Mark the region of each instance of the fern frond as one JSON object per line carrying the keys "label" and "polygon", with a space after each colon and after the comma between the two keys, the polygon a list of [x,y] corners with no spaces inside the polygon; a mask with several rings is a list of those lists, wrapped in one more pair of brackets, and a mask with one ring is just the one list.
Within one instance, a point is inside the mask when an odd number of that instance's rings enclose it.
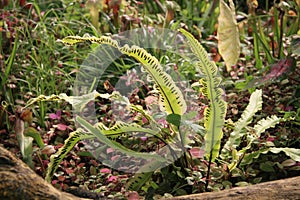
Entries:
{"label": "fern frond", "polygon": [[[54,173],[57,169],[60,163],[66,155],[80,140],[86,139],[97,138],[96,134],[92,134],[92,132],[85,132],[83,129],[79,128],[74,132],[72,132],[65,142],[63,146],[58,150],[58,152],[51,156],[49,165],[47,169],[46,179],[49,183]],[[124,133],[133,132],[144,132],[159,138],[156,131],[142,127],[137,124],[128,124],[121,122],[117,122],[113,127],[109,128],[105,126],[101,123],[97,123],[97,124],[93,126],[99,133],[100,131],[104,134],[103,137],[107,136],[107,137]],[[111,142],[108,138],[104,140],[100,138],[100,141],[105,142],[110,141],[109,146],[115,149],[117,149],[124,153],[128,153],[128,155],[145,158],[151,159],[155,158],[158,162],[165,161],[159,156],[152,156],[150,153],[150,156],[146,155],[143,153],[137,153],[131,150],[127,149],[119,144],[112,141]],[[82,119],[80,117],[78,122],[82,124]],[[161,140],[165,142],[162,138]]]}
{"label": "fern frond", "polygon": [[246,133],[247,135],[247,130],[245,129],[248,124],[251,123],[252,119],[256,112],[262,109],[262,102],[263,104],[262,97],[262,90],[256,90],[251,94],[248,106],[246,108],[237,122],[235,123],[233,133],[232,131],[228,140],[225,144],[222,150],[222,155],[223,157],[231,151],[231,148],[235,148],[240,144],[240,140]]}
{"label": "fern frond", "polygon": [[78,128],[77,130],[71,133],[70,133],[69,137],[65,140],[64,144],[55,154],[51,155],[49,164],[47,170],[45,180],[49,182],[51,182],[51,180],[60,163],[66,155],[80,140],[87,139],[95,138],[95,136],[94,135],[90,133],[86,133],[83,129]]}
{"label": "fern frond", "polygon": [[75,110],[76,111],[82,111],[82,110],[90,101],[95,100],[97,97],[106,98],[104,99],[113,98],[117,95],[116,93],[108,94],[103,94],[96,92],[98,91],[94,91],[92,92],[84,95],[78,96],[69,96],[64,93],[62,93],[58,95],[49,95],[51,96],[39,95],[38,97],[30,99],[25,106],[28,107],[34,104],[34,103],[46,101],[58,101],[63,100],[71,104]]}
{"label": "fern frond", "polygon": [[78,116],[77,115],[76,120],[77,122],[88,131],[94,135],[101,142],[116,150],[118,150],[122,153],[126,154],[130,156],[146,159],[153,159],[159,162],[163,162],[163,163],[167,162],[167,160],[160,156],[156,154],[146,153],[136,152],[132,150],[127,148],[119,143],[116,142],[111,140],[108,138],[106,136],[99,128],[93,126],[82,118]]}
{"label": "fern frond", "polygon": [[151,129],[145,128],[135,123],[128,124],[120,121],[117,121],[115,125],[109,128],[107,127],[102,123],[101,122],[96,124],[96,128],[100,130],[103,134],[107,136],[116,135],[121,133],[132,132],[140,132],[147,133],[153,136],[157,135],[159,133],[156,131]]}
{"label": "fern frond", "polygon": [[151,178],[153,174],[154,173],[150,171],[150,172],[139,173],[135,173],[134,177],[128,182],[127,186],[128,190],[135,191],[141,190],[139,189],[146,184]]}
{"label": "fern frond", "polygon": [[[274,115],[261,120],[260,120],[254,127],[251,132],[247,132],[247,136],[248,144],[240,150],[238,151],[237,156],[237,157],[232,156],[232,162],[228,167],[231,172],[236,166],[234,163],[243,158],[242,163],[243,164],[251,162],[253,159],[258,157],[260,153],[266,153],[267,151],[268,150],[261,151],[261,150],[247,154],[246,155],[247,150],[251,149],[253,142],[259,138],[260,138],[261,134],[261,133],[265,132],[266,129],[273,127],[281,121],[284,120]],[[224,158],[228,157],[229,151],[224,147],[222,151],[222,156],[224,156]],[[236,151],[236,147],[233,148],[229,150],[231,151]],[[235,140],[238,141],[240,140]]]}
{"label": "fern frond", "polygon": [[266,129],[271,128],[276,126],[274,125],[277,125],[282,119],[277,117],[276,115],[271,115],[273,116],[269,116],[266,118],[261,120],[254,126],[254,130],[257,137],[260,137],[261,133],[265,132]]}
{"label": "fern frond", "polygon": [[189,46],[191,47],[192,51],[199,61],[197,64],[198,69],[205,75],[205,78],[200,81],[203,86],[202,91],[204,95],[206,95],[210,101],[209,107],[205,111],[205,121],[204,125],[206,129],[205,140],[206,157],[214,161],[217,156],[218,156],[220,148],[220,142],[223,135],[222,129],[224,122],[226,114],[227,107],[227,103],[222,99],[222,95],[223,91],[220,84],[222,79],[218,74],[218,69],[214,62],[210,61],[209,57],[207,53],[200,43],[188,32],[183,29],[179,29],[186,38],[187,38]]}
{"label": "fern frond", "polygon": [[156,58],[152,56],[143,49],[135,46],[133,46],[130,53],[128,55],[132,56],[142,64],[146,70],[150,75],[155,83],[155,89],[157,89],[160,94],[160,100],[165,111],[169,114],[174,114],[183,115],[186,110],[186,105],[181,92],[172,79],[171,76],[164,72],[160,64]]}
{"label": "fern frond", "polygon": [[270,147],[272,148],[263,149],[257,150],[259,151],[252,152],[248,154],[246,154],[242,162],[241,161],[241,165],[248,165],[252,163],[253,163],[253,159],[257,159],[260,155],[261,154],[265,154],[269,152],[271,152],[275,154],[277,154],[281,152],[283,152],[288,156],[294,160],[298,162],[300,162],[300,149],[293,148],[289,148],[285,147],[286,148]]}
{"label": "fern frond", "polygon": [[108,37],[103,36],[99,38],[93,37],[69,36],[60,41],[68,45],[73,45],[77,43],[87,41],[96,43],[101,44],[106,44],[114,47],[124,54],[134,58],[139,62],[140,62],[151,78],[155,84],[155,88],[157,89],[160,94],[160,98],[161,104],[165,111],[169,114],[174,114],[183,115],[186,110],[186,103],[181,92],[172,79],[171,76],[164,72],[160,64],[156,58],[150,54],[144,49],[136,46],[129,47],[127,44],[122,47],[118,46],[118,42]]}

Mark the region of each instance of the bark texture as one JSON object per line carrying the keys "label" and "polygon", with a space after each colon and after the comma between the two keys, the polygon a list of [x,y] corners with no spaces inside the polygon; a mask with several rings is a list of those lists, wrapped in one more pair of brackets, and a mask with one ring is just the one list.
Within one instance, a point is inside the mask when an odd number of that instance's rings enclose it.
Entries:
{"label": "bark texture", "polygon": [[83,199],[64,192],[59,191],[50,184],[46,182],[43,178],[39,176],[33,171],[24,163],[20,160],[16,158],[13,154],[4,148],[0,146],[0,199],[3,200],[76,200]]}
{"label": "bark texture", "polygon": [[297,177],[267,182],[258,184],[245,187],[238,187],[231,189],[217,192],[205,193],[190,195],[175,197],[171,199],[175,200],[221,200],[219,199],[226,200],[238,200],[242,199],[249,200],[300,200],[300,176]]}

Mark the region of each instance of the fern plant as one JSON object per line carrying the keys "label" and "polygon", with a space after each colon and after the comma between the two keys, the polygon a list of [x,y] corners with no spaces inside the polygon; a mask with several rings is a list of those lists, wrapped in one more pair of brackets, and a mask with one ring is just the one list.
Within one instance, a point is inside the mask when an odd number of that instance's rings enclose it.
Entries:
{"label": "fern plant", "polygon": [[210,61],[206,51],[194,37],[189,33],[183,29],[179,30],[184,34],[188,41],[188,43],[197,59],[199,60],[196,64],[198,70],[204,74],[205,78],[201,79],[200,82],[203,86],[201,90],[204,95],[207,96],[210,102],[204,113],[205,119],[204,125],[206,130],[205,139],[205,145],[206,157],[209,161],[208,167],[208,171],[206,179],[206,190],[209,182],[210,167],[211,163],[218,157],[220,148],[220,143],[223,136],[223,132],[222,130],[226,114],[227,106],[226,102],[222,98],[223,91],[221,85],[222,78],[218,75],[218,71],[217,67],[214,62]]}
{"label": "fern plant", "polygon": [[[265,154],[269,152],[275,153],[284,152],[288,156],[289,156],[296,161],[300,162],[300,150],[292,148],[285,148],[269,147],[265,145],[258,150],[249,152],[254,142],[258,141],[262,133],[267,129],[275,126],[284,120],[283,118],[279,118],[275,115],[270,116],[259,121],[253,127],[249,127],[249,125],[252,121],[253,116],[262,109],[262,90],[255,90],[251,95],[248,105],[242,114],[239,120],[234,124],[234,128],[229,137],[227,141],[222,149],[220,157],[223,161],[228,161],[228,168],[230,172],[232,171],[241,165],[246,165],[252,163],[254,158],[258,158],[261,153]],[[245,136],[247,143],[244,147],[240,148],[241,141]]]}
{"label": "fern plant", "polygon": [[[63,100],[69,102],[78,111],[83,110],[88,103],[98,98],[109,99],[113,101],[120,101],[127,106],[130,110],[139,113],[148,120],[149,126],[145,127],[136,123],[126,123],[118,120],[113,127],[107,127],[100,122],[92,124],[80,116],[76,116],[76,121],[81,126],[77,130],[71,133],[57,153],[51,156],[45,180],[50,181],[60,163],[67,154],[80,140],[89,139],[97,139],[105,145],[129,156],[151,160],[139,170],[131,180],[128,185],[128,190],[138,190],[149,181],[156,170],[171,163],[176,169],[177,167],[174,161],[181,160],[181,168],[188,167],[188,156],[179,157],[178,151],[185,152],[185,148],[188,144],[187,133],[182,133],[180,127],[181,123],[185,123],[185,118],[187,107],[186,103],[181,92],[172,79],[170,75],[165,72],[156,58],[149,54],[146,50],[136,46],[119,46],[119,43],[109,37],[89,37],[69,36],[61,41],[68,45],[73,45],[80,42],[89,42],[109,45],[124,54],[133,58],[140,63],[151,79],[160,97],[160,105],[162,109],[166,114],[166,119],[170,125],[171,131],[166,133],[164,129],[156,122],[154,118],[138,105],[131,104],[128,99],[115,90],[112,94],[101,94],[96,91],[80,96],[74,96],[70,97],[65,94],[46,96],[42,95],[29,101],[27,107],[39,101],[54,101]],[[206,96],[209,101],[209,105],[205,110],[204,114],[205,142],[204,147],[208,161],[206,179],[206,189],[208,188],[210,177],[210,169],[211,163],[218,159],[227,162],[231,171],[239,166],[247,163],[261,154],[269,151],[275,153],[282,151],[299,162],[299,153],[296,149],[271,147],[248,153],[252,143],[256,141],[265,130],[278,124],[282,119],[275,116],[269,117],[260,121],[252,128],[248,126],[256,112],[262,109],[262,94],[261,90],[257,90],[251,95],[249,104],[239,120],[235,123],[235,127],[228,140],[223,147],[220,155],[220,146],[223,135],[222,129],[224,124],[226,114],[227,104],[222,98],[223,91],[221,85],[222,79],[214,62],[210,61],[207,53],[198,41],[188,32],[181,28],[180,31],[186,38],[189,46],[197,59],[195,65],[200,73],[205,76],[199,82],[201,86],[201,92]],[[172,155],[171,159],[164,154],[155,154],[135,151],[114,140],[124,134],[129,134],[135,132],[144,132],[146,136],[155,138],[167,147],[167,153]],[[248,142],[247,146],[237,150],[240,145],[241,138],[246,136]]]}
{"label": "fern plant", "polygon": [[[96,138],[108,146],[121,152],[136,157],[141,157],[145,159],[151,159],[154,161],[141,168],[141,173],[134,178],[128,188],[137,190],[149,179],[154,171],[162,166],[172,162],[178,159],[175,148],[179,149],[172,144],[176,140],[181,142],[180,147],[182,152],[185,152],[186,140],[186,133],[181,133],[179,126],[180,126],[187,108],[186,103],[181,92],[172,79],[162,68],[156,58],[149,54],[146,50],[136,46],[119,46],[118,42],[108,37],[103,36],[99,38],[93,37],[68,36],[61,41],[65,44],[72,45],[81,42],[90,42],[100,44],[105,44],[115,48],[122,53],[133,58],[139,62],[147,73],[154,84],[154,88],[158,91],[160,99],[161,108],[167,113],[166,119],[175,135],[170,136],[166,139],[161,136],[162,129],[148,113],[125,100],[128,107],[144,116],[151,123],[151,129],[143,127],[137,124],[127,124],[123,122],[117,122],[115,126],[109,128],[100,123],[93,125],[88,122],[84,119],[78,116],[75,120],[82,126],[71,134],[57,153],[51,156],[45,180],[50,181],[59,164],[65,156],[74,146],[79,140]],[[197,40],[189,33],[181,28],[181,33],[187,38],[188,43],[198,60],[195,64],[200,72],[206,77],[200,80],[202,87],[201,91],[210,99],[210,105],[205,111],[205,121],[204,126],[206,131],[205,140],[206,158],[212,163],[217,157],[220,149],[220,141],[223,135],[222,128],[226,113],[226,102],[222,99],[221,78],[218,74],[216,65],[210,60],[207,53]],[[135,152],[112,139],[124,133],[129,133],[132,132],[143,132],[157,138],[170,148],[168,151],[173,157],[172,161],[160,155]],[[117,100],[124,99],[119,93],[115,92],[112,94],[101,94],[94,91],[91,93],[76,97],[69,97],[65,94],[46,96],[40,96],[28,102],[28,106],[36,102],[43,101],[49,101],[64,100],[72,104],[76,110],[82,110],[88,102],[98,97]],[[187,157],[184,157],[183,167],[187,167]],[[209,178],[209,169],[207,176]]]}
{"label": "fern plant", "polygon": [[[84,37],[70,36],[62,40],[62,42],[68,45],[72,45],[79,42],[85,42],[87,41],[99,44],[104,44],[112,46],[124,54],[132,57],[142,64],[144,70],[148,73],[151,80],[155,83],[154,87],[160,95],[160,104],[163,110],[168,114],[167,118],[170,123],[174,124],[174,126],[179,126],[178,120],[186,112],[186,103],[181,92],[169,75],[165,72],[164,72],[157,59],[143,49],[136,46],[129,47],[128,45],[120,47],[117,41],[114,40],[109,37],[104,36],[100,38],[92,37]],[[90,138],[96,138],[108,146],[121,152],[136,157],[147,159],[154,159],[156,163],[169,163],[171,162],[159,155],[135,152],[108,138],[112,135],[116,136],[124,133],[135,132],[143,132],[149,134],[158,138],[166,144],[170,144],[157,134],[161,131],[158,125],[155,130],[147,129],[135,124],[126,124],[118,121],[114,127],[108,128],[103,125],[98,124],[92,125],[79,116],[75,120],[83,127],[72,133],[69,138],[65,141],[65,145],[54,155],[51,157],[49,166],[47,171],[46,180],[50,181],[60,162],[67,153],[80,140]],[[99,96],[104,98],[104,95],[95,92],[92,94],[88,94],[83,98],[70,98],[65,95],[52,96],[48,98],[54,100],[55,98],[67,100],[69,102],[73,104],[81,102],[80,109],[86,103]],[[138,107],[131,106],[131,108],[145,115],[145,112],[136,108]],[[37,98],[30,103],[41,100],[42,99]],[[170,146],[170,152],[174,152],[173,151]],[[149,116],[144,116],[149,120]],[[74,106],[78,107],[78,103]],[[180,141],[184,141],[182,137]],[[178,127],[173,129],[178,130]],[[116,95],[114,93],[111,97]],[[150,120],[152,122],[155,120]],[[184,144],[182,144],[183,149]]]}

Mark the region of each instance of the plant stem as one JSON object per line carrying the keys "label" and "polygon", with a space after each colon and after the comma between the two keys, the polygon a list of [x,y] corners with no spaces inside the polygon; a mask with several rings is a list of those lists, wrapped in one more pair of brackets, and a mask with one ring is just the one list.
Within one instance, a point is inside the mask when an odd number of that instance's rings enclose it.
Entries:
{"label": "plant stem", "polygon": [[205,183],[205,191],[208,191],[209,180],[210,172],[210,168],[212,160],[212,158],[213,148],[210,153],[210,155],[209,160],[207,173]]}
{"label": "plant stem", "polygon": [[282,42],[283,36],[283,28],[284,20],[283,22],[284,18],[284,13],[286,13],[282,10],[281,9],[279,13],[280,23],[281,21],[280,26],[280,34],[279,43],[278,56],[277,54],[278,58],[280,58],[284,56],[282,48],[282,46],[283,40]]}
{"label": "plant stem", "polygon": [[188,167],[188,161],[187,156],[185,152],[184,141],[184,137],[181,132],[180,129],[179,125],[178,127],[177,127],[179,132],[181,143],[181,148],[183,152],[184,158],[184,167]]}

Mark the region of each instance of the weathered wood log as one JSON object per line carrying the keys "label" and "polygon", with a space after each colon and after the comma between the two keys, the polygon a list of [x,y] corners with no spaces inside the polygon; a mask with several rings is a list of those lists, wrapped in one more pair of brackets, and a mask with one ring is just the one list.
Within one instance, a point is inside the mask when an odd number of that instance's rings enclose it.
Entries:
{"label": "weathered wood log", "polygon": [[280,180],[272,181],[244,187],[238,187],[227,190],[216,192],[210,192],[198,194],[188,195],[171,198],[173,200],[216,200],[220,199],[225,200],[239,200],[241,199],[250,200],[295,200],[300,199],[300,175],[299,177],[289,178]]}
{"label": "weathered wood log", "polygon": [[16,158],[13,154],[4,148],[0,146],[0,199],[3,200],[83,200],[83,198],[80,198],[68,193],[60,191],[52,186],[52,185],[46,182],[43,178],[39,176],[33,171],[24,163],[20,160]]}

